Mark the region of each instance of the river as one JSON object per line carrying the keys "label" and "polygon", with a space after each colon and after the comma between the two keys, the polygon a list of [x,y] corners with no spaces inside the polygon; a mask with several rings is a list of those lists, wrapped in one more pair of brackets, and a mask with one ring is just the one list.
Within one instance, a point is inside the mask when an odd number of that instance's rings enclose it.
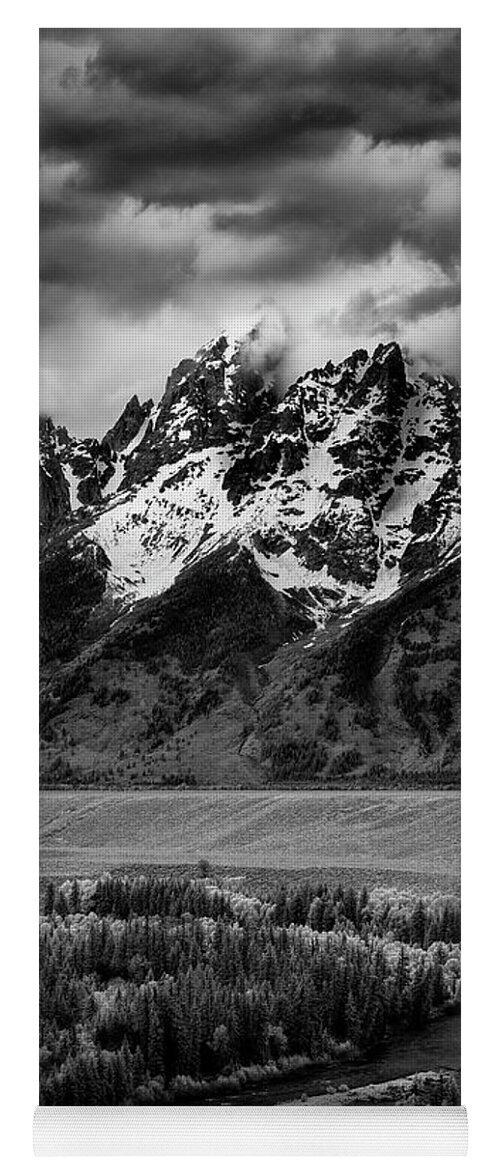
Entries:
{"label": "river", "polygon": [[423,1032],[398,1037],[356,1062],[342,1060],[318,1067],[307,1067],[288,1076],[235,1093],[198,1100],[199,1105],[272,1106],[300,1099],[305,1093],[308,1098],[325,1094],[328,1084],[336,1088],[342,1085],[351,1088],[389,1081],[420,1072],[444,1069],[450,1070],[459,1075],[460,1068],[461,1021],[458,1013],[451,1013],[430,1024]]}

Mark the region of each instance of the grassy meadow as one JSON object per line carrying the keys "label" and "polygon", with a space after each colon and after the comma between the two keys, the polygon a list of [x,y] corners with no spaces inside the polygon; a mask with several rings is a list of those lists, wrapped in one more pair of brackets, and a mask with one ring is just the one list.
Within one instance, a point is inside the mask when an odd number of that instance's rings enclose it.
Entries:
{"label": "grassy meadow", "polygon": [[96,874],[107,869],[190,866],[204,859],[214,868],[295,872],[318,871],[341,875],[347,872],[357,881],[401,884],[402,880],[443,890],[458,889],[460,813],[459,793],[449,792],[354,792],[270,792],[216,791],[108,792],[90,791],[49,791],[40,793],[40,870],[42,875]]}

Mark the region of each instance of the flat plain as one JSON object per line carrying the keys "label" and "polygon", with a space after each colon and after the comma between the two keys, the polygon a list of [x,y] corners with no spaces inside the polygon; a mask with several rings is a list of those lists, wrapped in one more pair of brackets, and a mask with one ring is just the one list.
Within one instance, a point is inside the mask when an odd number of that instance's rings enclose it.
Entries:
{"label": "flat plain", "polygon": [[452,791],[295,791],[289,792],[212,790],[145,792],[52,790],[40,793],[40,872],[42,876],[88,875],[117,869],[190,866],[204,858],[213,868],[299,872],[349,873],[351,880],[399,885],[405,877],[412,884],[425,879],[438,889],[447,890],[458,887],[460,858],[460,793]]}

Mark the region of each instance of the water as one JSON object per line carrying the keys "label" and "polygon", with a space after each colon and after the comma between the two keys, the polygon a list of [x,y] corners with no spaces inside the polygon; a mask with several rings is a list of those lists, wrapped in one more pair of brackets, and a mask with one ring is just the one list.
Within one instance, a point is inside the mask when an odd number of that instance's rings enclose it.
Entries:
{"label": "water", "polygon": [[291,1075],[251,1089],[246,1087],[241,1093],[229,1094],[220,1097],[203,1099],[199,1104],[208,1105],[253,1105],[272,1106],[299,1099],[304,1093],[309,1097],[326,1094],[328,1084],[336,1089],[342,1085],[351,1088],[389,1081],[421,1072],[444,1069],[452,1071],[458,1075],[460,1071],[460,1052],[461,1030],[460,1014],[453,1013],[445,1016],[434,1022],[423,1032],[399,1037],[374,1051],[366,1058],[353,1063],[343,1060],[333,1062],[327,1066],[306,1068]]}

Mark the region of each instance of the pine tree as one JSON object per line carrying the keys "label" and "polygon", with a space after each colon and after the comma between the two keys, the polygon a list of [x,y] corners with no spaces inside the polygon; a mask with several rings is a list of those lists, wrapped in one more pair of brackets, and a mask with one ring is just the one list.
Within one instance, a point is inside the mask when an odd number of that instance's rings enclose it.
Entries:
{"label": "pine tree", "polygon": [[422,949],[425,945],[426,938],[427,918],[423,902],[420,899],[411,917],[411,943],[417,943]]}
{"label": "pine tree", "polygon": [[80,889],[78,879],[75,877],[72,882],[70,892],[68,899],[68,908],[70,914],[76,914],[80,909]]}
{"label": "pine tree", "polygon": [[345,1033],[348,1040],[350,1040],[356,1048],[359,1044],[362,1033],[360,1015],[351,989],[348,993],[345,1014]]}
{"label": "pine tree", "polygon": [[45,893],[44,906],[44,915],[50,917],[54,911],[55,899],[55,884],[50,880],[47,885]]}

